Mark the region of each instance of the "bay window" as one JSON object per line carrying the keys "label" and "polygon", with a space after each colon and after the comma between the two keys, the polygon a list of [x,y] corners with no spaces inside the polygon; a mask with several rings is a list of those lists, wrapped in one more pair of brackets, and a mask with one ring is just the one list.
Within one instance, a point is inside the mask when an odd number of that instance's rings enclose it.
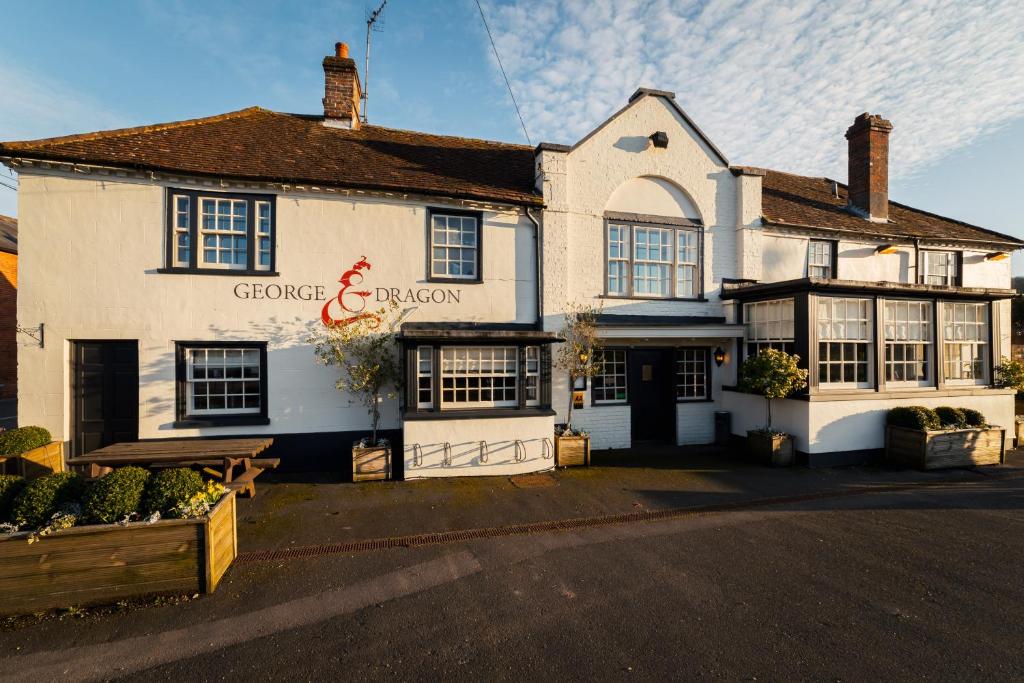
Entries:
{"label": "bay window", "polygon": [[820,385],[826,385],[830,388],[865,388],[869,386],[870,379],[869,375],[871,352],[873,341],[871,308],[874,300],[863,298],[818,297],[818,380]]}
{"label": "bay window", "polygon": [[946,383],[973,384],[985,384],[987,379],[987,367],[989,334],[988,303],[961,303],[943,302],[943,327],[942,336],[944,371]]}
{"label": "bay window", "polygon": [[411,384],[406,393],[406,403],[412,411],[437,412],[489,409],[515,409],[540,406],[550,400],[545,397],[545,364],[550,362],[549,348],[535,345],[479,345],[419,345],[408,348],[406,357],[409,368],[408,377]]}
{"label": "bay window", "polygon": [[592,401],[595,405],[604,404],[627,403],[627,374],[626,351],[622,349],[604,349],[601,353],[601,372],[592,379]]}
{"label": "bay window", "polygon": [[762,349],[771,348],[793,353],[794,349],[794,300],[790,298],[748,303],[743,306],[746,331],[746,356],[756,356]]}
{"label": "bay window", "polygon": [[933,332],[932,313],[933,305],[931,301],[885,300],[884,305],[885,375],[885,383],[923,386],[931,383],[932,369],[932,340]]}
{"label": "bay window", "polygon": [[273,274],[275,262],[275,204],[272,196],[169,189],[168,194],[166,241],[166,266],[161,272],[187,271],[194,273],[218,273]]}
{"label": "bay window", "polygon": [[638,225],[608,222],[606,230],[606,293],[611,296],[654,298],[699,298],[702,294],[701,269],[701,233],[699,228],[655,225]]}

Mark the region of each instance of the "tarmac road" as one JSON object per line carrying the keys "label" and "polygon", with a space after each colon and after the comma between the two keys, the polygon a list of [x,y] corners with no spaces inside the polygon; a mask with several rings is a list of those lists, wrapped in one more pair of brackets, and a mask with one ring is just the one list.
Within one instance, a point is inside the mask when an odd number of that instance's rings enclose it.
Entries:
{"label": "tarmac road", "polygon": [[945,485],[678,519],[414,549],[402,549],[235,567],[232,582],[213,596],[185,604],[41,623],[0,633],[0,675],[16,680],[104,679],[157,680],[495,679],[502,680],[714,679],[737,680],[1024,680],[1024,579],[1024,478]]}

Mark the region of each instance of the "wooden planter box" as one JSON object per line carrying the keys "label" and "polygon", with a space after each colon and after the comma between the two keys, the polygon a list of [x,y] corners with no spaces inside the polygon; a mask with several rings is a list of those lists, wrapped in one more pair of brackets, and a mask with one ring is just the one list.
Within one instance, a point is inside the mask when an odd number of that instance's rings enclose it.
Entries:
{"label": "wooden planter box", "polygon": [[556,465],[560,467],[583,466],[590,466],[590,447],[589,436],[555,436],[555,445]]}
{"label": "wooden planter box", "polygon": [[1024,422],[1019,421],[1015,421],[1015,438],[1014,443],[1015,447],[1021,447],[1024,443]]}
{"label": "wooden planter box", "polygon": [[54,441],[43,446],[28,451],[18,456],[6,456],[5,469],[0,472],[22,476],[27,479],[31,479],[51,473],[65,471],[64,444],[60,441]]}
{"label": "wooden planter box", "polygon": [[895,426],[886,426],[886,460],[891,463],[926,470],[943,468],[1001,464],[1004,460],[1005,429],[998,427],[924,431]]}
{"label": "wooden planter box", "polygon": [[387,480],[391,478],[391,452],[390,447],[373,447],[361,448],[353,446],[352,450],[353,470],[353,481]]}
{"label": "wooden planter box", "polygon": [[90,525],[58,531],[31,544],[27,542],[28,531],[0,537],[0,613],[14,614],[83,605],[112,603],[123,599],[161,593],[188,594],[213,591],[237,554],[235,492],[228,492],[206,517],[180,520],[163,520],[150,524],[140,522],[127,525]]}
{"label": "wooden planter box", "polygon": [[788,466],[794,464],[794,447],[793,438],[786,434],[768,433],[760,431],[747,431],[747,442],[750,453],[759,461],[776,466]]}

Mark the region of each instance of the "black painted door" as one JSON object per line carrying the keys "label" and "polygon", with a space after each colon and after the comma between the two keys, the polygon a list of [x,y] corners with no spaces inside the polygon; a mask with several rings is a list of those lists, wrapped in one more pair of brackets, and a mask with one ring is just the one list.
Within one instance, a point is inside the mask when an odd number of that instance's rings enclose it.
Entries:
{"label": "black painted door", "polygon": [[138,404],[139,370],[137,341],[128,341],[89,341],[75,342],[73,360],[73,402],[74,430],[72,447],[74,455],[80,455],[114,443],[138,440]]}
{"label": "black painted door", "polygon": [[628,391],[631,408],[632,442],[671,442],[675,435],[675,402],[672,395],[673,383],[672,351],[663,349],[637,349],[628,351]]}

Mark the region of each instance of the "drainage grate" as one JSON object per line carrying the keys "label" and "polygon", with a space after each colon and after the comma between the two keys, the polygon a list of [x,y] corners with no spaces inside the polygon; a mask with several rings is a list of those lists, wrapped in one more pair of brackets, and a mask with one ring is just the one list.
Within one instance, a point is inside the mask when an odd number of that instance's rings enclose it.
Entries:
{"label": "drainage grate", "polygon": [[[291,548],[240,553],[235,560],[239,563],[267,562],[398,548],[409,548],[456,543],[482,539],[527,535],[556,531],[566,531],[633,523],[703,516],[770,506],[843,498],[869,494],[895,492],[953,484],[976,483],[976,478],[852,488],[838,491],[829,491],[685,508],[676,508],[511,525],[496,527],[446,531]],[[1024,471],[991,477],[995,479],[1007,479],[1024,477]]]}

